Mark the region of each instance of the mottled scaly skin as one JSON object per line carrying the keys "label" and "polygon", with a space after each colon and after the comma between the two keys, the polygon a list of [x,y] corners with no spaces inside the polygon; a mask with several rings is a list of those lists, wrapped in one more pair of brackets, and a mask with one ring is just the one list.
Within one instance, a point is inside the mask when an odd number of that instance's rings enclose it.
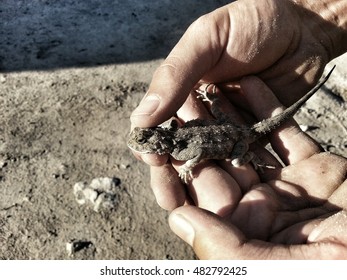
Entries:
{"label": "mottled scaly skin", "polygon": [[334,68],[333,68],[326,77],[302,98],[281,113],[273,117],[260,121],[252,126],[238,125],[233,124],[219,109],[218,100],[217,96],[206,91],[199,91],[204,100],[212,101],[212,106],[211,111],[217,120],[203,120],[199,119],[188,121],[180,128],[174,120],[168,125],[151,128],[135,128],[130,134],[128,144],[129,148],[139,153],[169,154],[177,160],[186,161],[179,171],[179,175],[185,183],[192,177],[192,170],[194,166],[204,159],[231,159],[232,166],[240,166],[251,161],[256,165],[257,161],[255,155],[248,151],[249,144],[254,142],[262,136],[272,131],[290,117],[326,82]]}
{"label": "mottled scaly skin", "polygon": [[228,157],[233,149],[235,142],[236,142],[250,132],[249,128],[245,127],[237,127],[231,124],[226,123],[222,125],[210,121],[209,126],[191,126],[190,122],[187,123],[189,127],[184,126],[175,131],[174,136],[176,140],[176,144],[170,154],[176,159],[186,161],[191,159],[200,154],[201,159],[224,159]]}

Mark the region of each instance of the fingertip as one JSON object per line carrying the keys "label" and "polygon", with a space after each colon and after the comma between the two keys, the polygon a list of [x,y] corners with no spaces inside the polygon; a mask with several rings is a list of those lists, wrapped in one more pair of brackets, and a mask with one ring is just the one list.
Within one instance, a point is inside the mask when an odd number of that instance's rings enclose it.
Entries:
{"label": "fingertip", "polygon": [[174,210],[169,217],[169,223],[170,227],[174,233],[191,246],[192,246],[195,252],[200,259],[219,259],[234,258],[238,253],[234,251],[244,242],[244,237],[241,232],[234,227],[226,223],[218,216],[208,211],[192,206],[183,206]]}
{"label": "fingertip", "polygon": [[168,160],[168,155],[149,154],[148,154],[141,154],[143,155],[139,155],[142,160],[147,164],[151,166],[161,166],[165,164]]}
{"label": "fingertip", "polygon": [[171,164],[166,164],[162,166],[151,166],[151,187],[156,198],[158,205],[162,208],[168,211],[171,211],[184,204],[186,200],[186,192],[176,172],[173,168]]}
{"label": "fingertip", "polygon": [[258,89],[265,86],[264,82],[261,79],[254,75],[249,75],[241,78],[240,83],[242,90],[246,89],[247,91],[254,92],[255,89]]}
{"label": "fingertip", "polygon": [[153,118],[153,114],[157,111],[159,107],[161,102],[161,98],[160,95],[147,93],[138,106],[132,113],[130,117],[131,122],[131,126],[132,128],[137,127],[148,127],[153,126],[158,124],[160,123],[156,123],[155,118]]}
{"label": "fingertip", "polygon": [[246,84],[249,83],[258,82],[256,81],[260,79],[253,75],[247,75],[249,76],[245,76],[241,78],[240,83]]}
{"label": "fingertip", "polygon": [[241,192],[239,187],[235,180],[224,170],[216,163],[210,161],[206,161],[201,163],[194,168],[193,180],[188,185],[188,191],[195,204],[201,208],[209,211],[223,217],[228,216],[236,206],[241,196]]}
{"label": "fingertip", "polygon": [[243,93],[257,118],[260,119],[268,118],[277,113],[277,109],[283,107],[272,91],[261,79],[256,76],[247,76],[242,78],[240,82],[241,87]]}
{"label": "fingertip", "polygon": [[200,210],[196,207],[190,206],[182,206],[172,211],[169,217],[169,225],[172,231],[179,237],[188,244],[193,247],[194,243],[195,235],[196,228],[195,230],[194,224],[197,222],[193,220],[196,216],[194,212],[198,211]]}

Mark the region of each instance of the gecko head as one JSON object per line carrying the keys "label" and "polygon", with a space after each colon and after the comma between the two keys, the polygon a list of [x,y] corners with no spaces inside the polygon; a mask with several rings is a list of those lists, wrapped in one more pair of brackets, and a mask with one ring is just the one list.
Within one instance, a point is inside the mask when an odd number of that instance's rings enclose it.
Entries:
{"label": "gecko head", "polygon": [[171,152],[173,148],[172,133],[168,130],[160,127],[150,128],[142,128],[136,127],[131,131],[128,142],[128,147],[132,150],[139,153],[147,153],[166,154]]}

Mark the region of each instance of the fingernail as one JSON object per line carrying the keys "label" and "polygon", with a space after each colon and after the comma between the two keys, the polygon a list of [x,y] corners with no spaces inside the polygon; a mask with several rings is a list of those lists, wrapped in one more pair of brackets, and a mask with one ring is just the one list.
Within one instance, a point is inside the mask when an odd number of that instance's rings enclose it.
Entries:
{"label": "fingernail", "polygon": [[133,112],[131,116],[143,116],[150,115],[154,113],[158,107],[160,103],[160,99],[159,96],[155,95],[151,94],[153,95],[148,95],[142,100],[140,104]]}
{"label": "fingernail", "polygon": [[174,233],[191,246],[193,246],[193,244],[195,236],[195,231],[193,227],[189,221],[183,215],[179,214],[172,213],[169,221],[170,227]]}

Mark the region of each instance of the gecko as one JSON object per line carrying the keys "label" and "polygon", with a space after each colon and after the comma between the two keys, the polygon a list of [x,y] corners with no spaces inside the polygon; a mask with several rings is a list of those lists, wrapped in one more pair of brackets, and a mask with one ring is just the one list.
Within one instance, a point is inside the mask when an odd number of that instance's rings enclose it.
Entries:
{"label": "gecko", "polygon": [[226,159],[230,159],[232,165],[238,167],[250,162],[256,167],[260,165],[256,155],[249,151],[249,145],[278,127],[295,114],[298,110],[328,79],[335,67],[335,65],[326,76],[313,88],[296,102],[277,115],[263,120],[251,125],[236,124],[231,120],[226,117],[218,117],[221,113],[216,106],[216,96],[208,92],[208,87],[213,85],[215,92],[215,85],[209,83],[204,90],[197,90],[199,97],[206,101],[211,101],[211,113],[217,118],[212,120],[198,119],[194,119],[186,122],[183,126],[179,127],[178,122],[173,120],[168,124],[155,127],[143,128],[136,127],[131,131],[128,142],[128,147],[135,152],[140,153],[170,154],[174,159],[186,162],[179,169],[179,176],[184,183],[188,183],[189,180],[193,178],[193,168],[200,162],[207,159],[221,160]]}

